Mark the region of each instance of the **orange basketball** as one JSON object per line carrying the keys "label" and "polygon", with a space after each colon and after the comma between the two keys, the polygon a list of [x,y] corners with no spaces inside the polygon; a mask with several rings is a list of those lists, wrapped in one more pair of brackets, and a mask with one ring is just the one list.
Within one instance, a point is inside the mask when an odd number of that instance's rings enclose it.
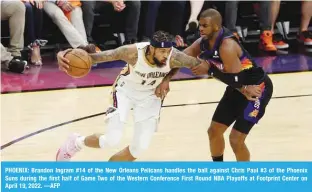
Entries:
{"label": "orange basketball", "polygon": [[67,69],[67,74],[72,77],[76,78],[80,78],[85,76],[89,73],[91,69],[92,63],[91,57],[89,55],[85,50],[76,48],[78,49],[73,49],[70,51],[66,53],[64,57],[69,60],[69,69]]}

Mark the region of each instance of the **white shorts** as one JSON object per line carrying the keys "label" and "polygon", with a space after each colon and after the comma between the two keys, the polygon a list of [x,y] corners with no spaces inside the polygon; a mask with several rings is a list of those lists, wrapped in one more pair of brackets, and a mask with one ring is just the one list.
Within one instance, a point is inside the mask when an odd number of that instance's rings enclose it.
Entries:
{"label": "white shorts", "polygon": [[162,100],[155,95],[153,91],[145,92],[128,89],[121,87],[116,86],[111,93],[111,105],[120,116],[120,120],[125,123],[129,115],[130,110],[133,109],[134,122],[140,122],[152,118],[159,119],[160,115],[160,111],[162,106]]}
{"label": "white shorts", "polygon": [[[113,86],[114,88],[111,94],[111,105],[106,112],[106,121],[108,124],[106,132],[106,140],[109,146],[117,143],[121,138],[125,122],[127,121],[130,112],[133,108],[134,124],[134,132],[133,139],[129,147],[130,152],[133,157],[137,158],[143,151],[147,149],[150,143],[155,132],[157,131],[158,127],[160,112],[162,105],[162,100],[159,98],[157,98],[153,91],[148,91],[144,92],[131,89],[123,87]],[[108,142],[113,141],[110,143]]]}

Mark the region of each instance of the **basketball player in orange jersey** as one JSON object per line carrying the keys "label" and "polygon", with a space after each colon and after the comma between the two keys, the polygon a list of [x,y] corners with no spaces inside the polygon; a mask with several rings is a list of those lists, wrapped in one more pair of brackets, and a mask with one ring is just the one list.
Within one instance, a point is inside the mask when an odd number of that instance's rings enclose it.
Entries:
{"label": "basketball player in orange jersey", "polygon": [[[210,149],[213,161],[223,161],[223,156],[225,145],[223,134],[231,124],[235,122],[230,134],[230,144],[236,156],[237,161],[250,161],[250,153],[245,143],[245,139],[252,128],[263,116],[266,108],[271,98],[273,90],[273,86],[271,80],[265,73],[262,68],[258,67],[247,52],[232,33],[227,29],[222,26],[222,18],[219,12],[213,9],[207,9],[200,15],[199,26],[201,37],[197,40],[189,47],[184,50],[184,53],[190,56],[197,57],[207,61],[206,63],[203,62],[199,65],[191,68],[192,72],[197,75],[207,74],[220,80],[228,85],[224,94],[217,107],[213,116],[211,124],[208,130],[210,145]],[[164,79],[162,83],[156,88],[156,95],[164,90],[169,90],[169,82],[172,77],[178,70],[174,68]],[[251,92],[250,88],[242,85],[257,85],[259,89],[255,92]],[[224,75],[233,74],[235,81],[234,83]],[[257,95],[257,97],[252,96]]]}
{"label": "basketball player in orange jersey", "polygon": [[[172,68],[189,67],[200,65],[201,60],[187,55],[173,48],[173,43],[169,34],[158,30],[153,36],[151,42],[133,44],[120,47],[116,49],[90,54],[93,64],[117,60],[122,60],[128,63],[117,78],[113,86],[112,97],[112,104],[106,112],[106,134],[94,134],[86,137],[75,134],[71,135],[65,143],[59,149],[56,156],[56,161],[68,161],[79,151],[85,146],[96,148],[114,147],[118,144],[122,136],[125,122],[130,110],[133,109],[134,117],[134,134],[132,142],[129,146],[111,157],[109,161],[134,161],[142,152],[148,148],[154,132],[156,131],[162,103],[162,99],[166,94],[166,92],[162,93],[160,98],[155,95],[155,89]],[[63,57],[66,50],[58,53],[58,61],[60,69],[64,71],[68,68],[69,62]]]}

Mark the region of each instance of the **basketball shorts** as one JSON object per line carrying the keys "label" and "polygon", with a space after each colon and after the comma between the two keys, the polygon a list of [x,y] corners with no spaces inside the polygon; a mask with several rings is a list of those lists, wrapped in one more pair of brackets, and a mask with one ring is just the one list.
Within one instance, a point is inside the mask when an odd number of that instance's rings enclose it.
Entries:
{"label": "basketball shorts", "polygon": [[162,100],[156,96],[152,90],[143,92],[132,89],[122,87],[117,84],[114,88],[111,93],[111,108],[115,111],[120,115],[120,119],[122,122],[126,122],[131,110],[133,110],[133,115],[135,123],[150,119],[151,118],[159,119],[160,115],[160,111],[162,106]]}
{"label": "basketball shorts", "polygon": [[223,124],[229,126],[235,122],[233,129],[245,134],[248,134],[254,125],[257,124],[260,119],[264,116],[266,107],[271,99],[273,91],[273,85],[269,77],[267,76],[264,82],[261,84],[262,88],[262,96],[258,100],[254,101],[250,101],[242,94],[237,90],[229,86],[227,87],[225,92],[216,109],[212,119],[215,122]]}

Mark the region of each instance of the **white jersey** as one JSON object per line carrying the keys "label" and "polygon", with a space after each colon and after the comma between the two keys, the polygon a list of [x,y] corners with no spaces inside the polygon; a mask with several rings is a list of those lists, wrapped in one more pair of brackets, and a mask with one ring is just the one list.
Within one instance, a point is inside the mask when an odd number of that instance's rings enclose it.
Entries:
{"label": "white jersey", "polygon": [[173,51],[169,54],[168,59],[165,66],[161,67],[153,66],[146,60],[145,55],[145,49],[150,43],[138,43],[136,44],[138,55],[137,61],[135,65],[128,64],[121,72],[117,78],[113,87],[112,93],[110,99],[112,107],[111,111],[114,111],[120,115],[120,121],[125,122],[128,116],[130,110],[133,109],[134,117],[134,122],[140,122],[149,119],[154,118],[158,119],[159,117],[160,111],[162,104],[161,98],[156,97],[155,92],[156,87],[161,83],[163,79],[171,70],[170,65],[170,59]]}
{"label": "white jersey", "polygon": [[147,42],[148,43],[136,43],[138,54],[138,58],[136,63],[134,66],[129,64],[125,67],[117,78],[116,82],[118,86],[130,91],[149,92],[154,91],[158,85],[162,82],[163,78],[171,71],[170,64],[170,58],[172,54],[172,50],[170,53],[165,66],[161,67],[161,68],[150,64],[145,57],[145,48],[151,43]]}

